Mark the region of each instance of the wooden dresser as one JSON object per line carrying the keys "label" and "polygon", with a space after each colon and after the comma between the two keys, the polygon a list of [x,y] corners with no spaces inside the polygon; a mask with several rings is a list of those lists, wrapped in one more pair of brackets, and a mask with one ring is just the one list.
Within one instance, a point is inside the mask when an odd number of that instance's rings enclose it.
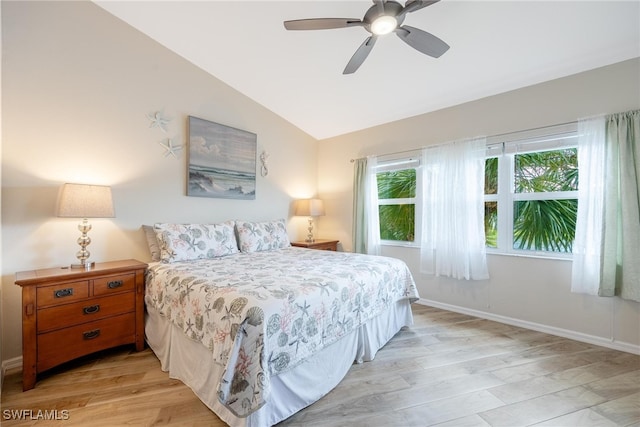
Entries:
{"label": "wooden dresser", "polygon": [[24,392],[35,387],[37,374],[70,360],[101,350],[120,345],[132,343],[138,352],[144,349],[144,277],[147,264],[134,260],[96,263],[91,269],[54,268],[20,272],[16,273],[16,284],[22,287],[23,388]]}
{"label": "wooden dresser", "polygon": [[291,246],[302,247],[312,249],[326,250],[337,251],[337,245],[339,241],[337,240],[333,240],[317,239],[312,242],[301,241],[295,242],[291,242]]}

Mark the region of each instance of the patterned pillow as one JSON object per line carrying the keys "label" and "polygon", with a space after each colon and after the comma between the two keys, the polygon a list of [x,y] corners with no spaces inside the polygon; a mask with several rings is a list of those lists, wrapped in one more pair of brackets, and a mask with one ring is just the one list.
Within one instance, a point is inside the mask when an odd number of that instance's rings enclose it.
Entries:
{"label": "patterned pillow", "polygon": [[239,252],[234,230],[234,221],[228,221],[223,223],[213,224],[164,224],[160,223],[153,225],[160,250],[160,258],[162,262],[167,263],[190,260],[221,257]]}
{"label": "patterned pillow", "polygon": [[290,243],[287,233],[284,219],[265,222],[248,222],[236,221],[236,228],[238,236],[239,247],[242,252],[250,252],[265,251],[282,248],[289,247]]}

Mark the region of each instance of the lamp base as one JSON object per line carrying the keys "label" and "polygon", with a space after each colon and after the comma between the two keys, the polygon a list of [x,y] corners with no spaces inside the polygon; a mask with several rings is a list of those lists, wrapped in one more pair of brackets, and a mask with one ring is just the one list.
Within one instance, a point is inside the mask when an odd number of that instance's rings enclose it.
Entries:
{"label": "lamp base", "polygon": [[92,268],[96,263],[92,261],[87,261],[90,256],[90,252],[85,248],[91,243],[91,239],[88,237],[87,233],[91,230],[92,226],[88,223],[88,219],[84,218],[82,222],[78,226],[78,228],[82,233],[77,242],[80,246],[80,250],[75,254],[79,262],[71,264],[71,269],[80,269],[80,268],[88,270]]}
{"label": "lamp base", "polygon": [[70,268],[75,269],[81,269],[79,268],[86,269],[90,269],[94,267],[95,265],[95,261],[88,261],[84,263],[75,263],[70,265]]}
{"label": "lamp base", "polygon": [[306,240],[305,238],[305,242],[310,243],[316,242],[315,241],[315,239],[313,235],[313,219],[314,218],[310,217],[308,219],[308,234]]}

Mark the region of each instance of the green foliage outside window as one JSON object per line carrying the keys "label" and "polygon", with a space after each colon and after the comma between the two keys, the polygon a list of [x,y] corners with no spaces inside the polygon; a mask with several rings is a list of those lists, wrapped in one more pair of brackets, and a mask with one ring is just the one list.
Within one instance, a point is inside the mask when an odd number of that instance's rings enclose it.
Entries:
{"label": "green foliage outside window", "polygon": [[414,224],[415,212],[415,205],[409,204],[404,204],[400,205],[379,205],[380,225],[380,237],[382,240],[405,241],[413,242],[415,230]]}
{"label": "green foliage outside window", "polygon": [[577,209],[577,200],[573,199],[562,200],[518,201],[514,203],[514,249],[536,250],[571,253],[575,233],[575,229]]}
{"label": "green foliage outside window", "polygon": [[[513,249],[560,252],[571,253],[575,232],[577,212],[577,199],[555,199],[551,197],[547,200],[514,200],[513,225]],[[543,193],[577,191],[578,185],[578,175],[577,152],[575,148],[562,149],[514,155],[514,193]],[[498,202],[488,200],[485,204],[485,229],[487,246],[496,248],[498,237]],[[488,158],[485,163],[485,194],[497,194],[498,186],[498,158]]]}
{"label": "green foliage outside window", "polygon": [[[574,238],[577,213],[577,199],[565,199],[563,200],[536,200],[518,201],[514,203],[514,248],[518,249],[552,251],[557,252],[571,252]],[[578,187],[578,177],[577,148],[529,153],[515,156],[515,163],[514,180],[516,193],[525,193],[577,191]]]}
{"label": "green foliage outside window", "polygon": [[514,173],[515,181],[515,193],[536,192],[577,191],[578,187],[578,175],[577,152],[576,148],[559,150],[537,152],[515,155],[515,169]]}
{"label": "green foliage outside window", "polygon": [[[388,203],[379,205],[380,236],[382,240],[405,241],[414,241],[415,237],[415,204],[405,203]],[[416,194],[416,169],[404,169],[377,173],[378,196],[379,200],[400,199],[406,199],[415,198]]]}
{"label": "green foliage outside window", "polygon": [[[485,214],[484,218],[485,224],[485,230],[486,246],[493,248],[497,248],[498,228],[497,220],[498,218],[498,203],[495,201],[487,201],[485,204]],[[488,158],[485,162],[485,194],[498,194],[498,158]]]}

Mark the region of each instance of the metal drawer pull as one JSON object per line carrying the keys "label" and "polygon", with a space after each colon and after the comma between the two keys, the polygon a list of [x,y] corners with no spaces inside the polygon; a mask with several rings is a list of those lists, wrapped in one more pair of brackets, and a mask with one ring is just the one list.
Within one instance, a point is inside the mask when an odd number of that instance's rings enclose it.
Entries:
{"label": "metal drawer pull", "polygon": [[93,330],[86,332],[83,333],[83,338],[86,340],[90,340],[96,338],[100,335],[100,329],[97,329]]}
{"label": "metal drawer pull", "polygon": [[115,281],[110,281],[107,283],[107,287],[110,289],[114,289],[123,286],[123,281],[121,280],[113,280]]}
{"label": "metal drawer pull", "polygon": [[95,305],[86,307],[83,308],[83,312],[85,315],[92,314],[96,313],[100,311],[100,305],[98,304]]}
{"label": "metal drawer pull", "polygon": [[64,289],[61,289],[54,291],[54,298],[61,298],[74,295],[73,294],[73,288],[68,288]]}

